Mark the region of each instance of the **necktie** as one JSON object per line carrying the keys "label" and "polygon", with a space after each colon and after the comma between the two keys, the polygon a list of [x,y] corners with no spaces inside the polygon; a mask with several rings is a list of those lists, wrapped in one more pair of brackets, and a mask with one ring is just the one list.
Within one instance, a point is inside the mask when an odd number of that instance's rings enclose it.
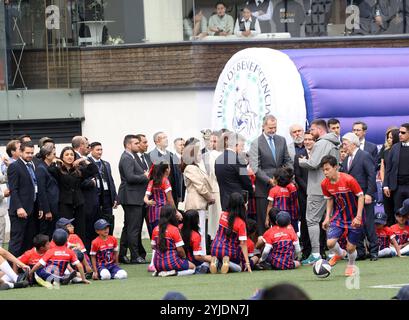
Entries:
{"label": "necktie", "polygon": [[269,144],[272,154],[274,160],[276,160],[275,153],[275,146],[273,138],[270,135],[269,138]]}
{"label": "necktie", "polygon": [[27,167],[33,184],[35,188],[34,189],[34,201],[36,198],[37,181],[34,171],[34,167],[32,163],[27,163]]}
{"label": "necktie", "polygon": [[353,161],[353,157],[351,156],[349,157],[348,166],[348,172],[351,168],[352,162]]}
{"label": "necktie", "polygon": [[101,171],[102,164],[101,161],[97,161],[95,162],[98,167],[99,171]]}
{"label": "necktie", "polygon": [[141,158],[142,166],[145,171],[146,169],[147,171],[148,167],[145,160],[143,153],[140,158]]}

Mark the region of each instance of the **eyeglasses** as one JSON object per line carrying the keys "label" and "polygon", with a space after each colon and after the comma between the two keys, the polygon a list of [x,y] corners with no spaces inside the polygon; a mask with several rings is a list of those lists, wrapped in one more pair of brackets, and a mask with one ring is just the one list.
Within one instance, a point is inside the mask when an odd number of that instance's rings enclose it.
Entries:
{"label": "eyeglasses", "polygon": [[406,131],[398,131],[400,132],[398,133],[403,135],[409,133]]}

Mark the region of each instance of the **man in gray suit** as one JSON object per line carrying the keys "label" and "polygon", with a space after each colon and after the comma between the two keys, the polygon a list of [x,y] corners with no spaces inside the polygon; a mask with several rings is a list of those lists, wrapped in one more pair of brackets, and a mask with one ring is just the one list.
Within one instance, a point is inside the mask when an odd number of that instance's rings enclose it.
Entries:
{"label": "man in gray suit", "polygon": [[268,201],[267,200],[268,193],[273,184],[273,175],[278,168],[287,167],[293,167],[293,162],[289,155],[285,138],[275,134],[277,129],[277,119],[272,115],[266,115],[263,120],[263,133],[256,139],[252,142],[249,153],[250,153],[250,166],[256,176],[255,189],[255,193],[257,213],[257,222],[259,234],[263,234],[265,230],[265,220]]}
{"label": "man in gray suit", "polygon": [[[119,261],[123,263],[141,264],[145,263],[146,252],[142,244],[141,236],[144,217],[143,210],[144,203],[143,199],[145,194],[148,183],[148,170],[144,170],[137,160],[135,155],[140,151],[139,146],[139,141],[137,135],[127,135],[124,139],[124,150],[119,163],[119,169],[121,180],[118,194],[119,202],[122,206],[124,210],[124,225],[121,236],[120,242]],[[126,257],[128,247],[130,251],[131,257],[130,262]]]}

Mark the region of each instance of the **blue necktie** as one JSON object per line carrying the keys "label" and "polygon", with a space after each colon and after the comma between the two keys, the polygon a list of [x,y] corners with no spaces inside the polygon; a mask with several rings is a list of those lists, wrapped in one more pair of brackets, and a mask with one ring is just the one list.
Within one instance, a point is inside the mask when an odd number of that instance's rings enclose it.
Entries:
{"label": "blue necktie", "polygon": [[[27,167],[32,180],[33,184],[36,190],[37,183],[37,180],[34,172],[34,168],[32,163],[27,163]],[[34,190],[34,201],[36,198],[36,193]]]}
{"label": "blue necktie", "polygon": [[275,145],[272,137],[270,135],[269,137],[269,141],[268,139],[269,144],[272,154],[274,161],[276,160],[275,153]]}

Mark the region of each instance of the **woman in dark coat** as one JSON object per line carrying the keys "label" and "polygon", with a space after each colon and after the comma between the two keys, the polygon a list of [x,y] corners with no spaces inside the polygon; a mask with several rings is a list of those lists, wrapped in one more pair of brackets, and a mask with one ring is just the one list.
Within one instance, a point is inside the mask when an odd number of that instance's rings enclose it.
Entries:
{"label": "woman in dark coat", "polygon": [[54,165],[49,167],[49,170],[58,182],[60,192],[59,195],[59,213],[60,217],[64,217],[70,219],[75,218],[74,222],[75,232],[84,242],[85,240],[85,225],[86,221],[85,217],[85,213],[83,209],[84,201],[84,197],[81,189],[81,185],[84,180],[97,174],[98,173],[98,169],[96,165],[84,159],[75,160],[75,150],[71,147],[65,147],[62,151],[60,157]]}
{"label": "woman in dark coat", "polygon": [[40,233],[48,235],[51,238],[55,228],[55,224],[59,217],[58,211],[59,188],[57,180],[52,176],[48,170],[48,168],[54,161],[56,157],[55,148],[53,144],[46,144],[40,149],[39,156],[40,159],[36,167],[36,172],[38,188],[39,208],[40,216],[41,220],[40,225]]}

